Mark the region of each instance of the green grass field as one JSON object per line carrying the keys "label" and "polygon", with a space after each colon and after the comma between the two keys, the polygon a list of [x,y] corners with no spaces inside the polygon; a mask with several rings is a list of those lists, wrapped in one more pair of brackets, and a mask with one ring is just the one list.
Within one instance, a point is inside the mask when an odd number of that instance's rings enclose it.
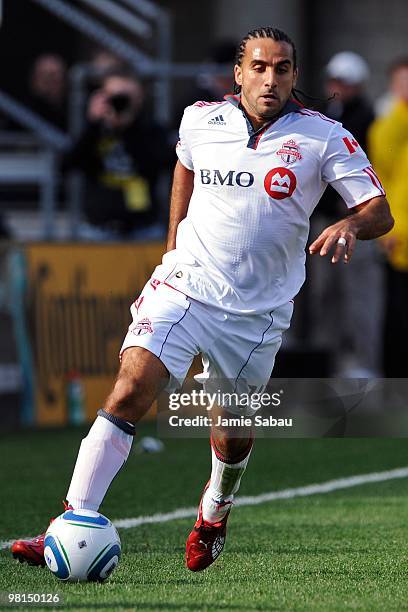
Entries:
{"label": "green grass field", "polygon": [[[259,506],[235,508],[231,516],[226,547],[220,559],[204,573],[194,574],[185,569],[183,561],[185,539],[191,529],[193,518],[119,531],[122,541],[122,561],[107,584],[60,584],[48,570],[17,564],[6,550],[0,552],[0,591],[34,593],[58,592],[64,598],[63,609],[76,610],[108,609],[173,610],[389,610],[408,609],[407,499],[408,485],[406,478],[375,484],[369,484],[330,493],[271,502]],[[47,525],[50,516],[59,514],[83,430],[68,429],[63,431],[28,432],[0,438],[1,500],[0,540],[36,534]],[[400,439],[326,439],[322,440],[258,440],[240,491],[241,495],[251,495],[408,465],[408,442]],[[113,520],[170,511],[196,504],[209,472],[209,442],[197,440],[166,440],[165,452],[154,455],[132,454],[127,465],[115,480],[101,510]],[[142,434],[153,433],[152,426],[144,426]]]}

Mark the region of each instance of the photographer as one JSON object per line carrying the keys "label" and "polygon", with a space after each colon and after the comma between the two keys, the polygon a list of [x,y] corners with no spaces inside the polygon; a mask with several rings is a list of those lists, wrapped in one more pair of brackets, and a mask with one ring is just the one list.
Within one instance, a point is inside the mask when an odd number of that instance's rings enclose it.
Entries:
{"label": "photographer", "polygon": [[84,212],[88,223],[81,227],[81,237],[88,239],[123,239],[160,237],[162,233],[158,196],[159,177],[168,164],[172,154],[169,145],[166,131],[146,117],[143,112],[144,92],[141,84],[133,74],[120,69],[105,76],[101,88],[92,94],[88,106],[88,122],[81,136],[64,160],[64,169],[77,168],[82,170],[86,177],[86,194]]}

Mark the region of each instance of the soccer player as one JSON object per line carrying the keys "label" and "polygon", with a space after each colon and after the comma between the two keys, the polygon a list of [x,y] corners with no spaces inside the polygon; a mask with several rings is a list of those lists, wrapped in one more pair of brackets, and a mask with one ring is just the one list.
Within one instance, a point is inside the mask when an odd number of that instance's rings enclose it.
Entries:
{"label": "soccer player", "polygon": [[[391,230],[393,222],[382,186],[358,142],[340,124],[299,104],[293,97],[298,71],[295,45],[284,32],[268,26],[249,32],[239,45],[234,72],[237,92],[218,103],[199,102],[187,108],[181,123],[172,193],[167,253],[131,309],[133,320],[122,346],[120,370],[113,389],[80,448],[66,500],[73,509],[98,509],[113,479],[129,455],[136,423],[145,413],[164,386],[171,391],[183,380],[196,353],[202,353],[206,383],[219,379],[231,380],[241,390],[268,383],[283,332],[290,324],[294,298],[304,281],[305,248],[308,237],[310,216],[329,182],[341,194],[352,214],[325,229],[309,247],[310,254],[331,255],[333,263],[350,261],[357,240],[373,239]],[[223,427],[212,427],[212,472],[200,501],[198,517],[186,545],[186,565],[192,571],[204,570],[217,558],[223,549],[229,513],[253,447],[250,431],[233,438]],[[33,564],[43,564],[43,535],[29,541],[16,541],[11,548],[14,555]],[[238,408],[228,407],[233,414]]]}

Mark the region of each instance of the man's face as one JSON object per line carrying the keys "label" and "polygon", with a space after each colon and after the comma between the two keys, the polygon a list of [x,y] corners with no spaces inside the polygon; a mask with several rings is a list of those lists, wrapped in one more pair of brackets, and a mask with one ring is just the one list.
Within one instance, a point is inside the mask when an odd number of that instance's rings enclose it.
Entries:
{"label": "man's face", "polygon": [[[115,129],[126,127],[131,124],[141,107],[143,102],[143,93],[142,86],[135,80],[119,76],[113,76],[107,78],[104,83],[102,91],[107,104],[108,111],[107,116],[109,125]],[[125,108],[117,112],[111,102],[116,96],[120,96],[126,99]]]}
{"label": "man's face", "polygon": [[391,79],[391,90],[394,96],[398,99],[408,103],[408,66],[401,66],[393,72]]}
{"label": "man's face", "polygon": [[235,65],[234,71],[236,83],[241,86],[241,102],[251,118],[266,122],[279,113],[289,98],[297,79],[297,71],[294,67],[292,47],[289,43],[275,41],[269,38],[250,39],[246,45],[245,51],[241,66]]}
{"label": "man's face", "polygon": [[62,98],[65,92],[65,85],[66,69],[62,61],[56,57],[50,56],[43,56],[37,60],[33,72],[31,85],[34,93],[52,101],[59,102]]}

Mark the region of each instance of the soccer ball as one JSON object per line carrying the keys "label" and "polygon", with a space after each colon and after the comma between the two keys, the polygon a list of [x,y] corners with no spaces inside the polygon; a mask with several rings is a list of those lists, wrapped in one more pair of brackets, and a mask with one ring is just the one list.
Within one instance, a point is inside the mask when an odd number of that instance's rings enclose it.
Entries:
{"label": "soccer ball", "polygon": [[90,510],[81,509],[66,511],[55,519],[50,525],[45,535],[44,546],[44,558],[49,569],[59,580],[72,582],[95,581],[102,582],[108,578],[119,562],[121,551],[120,539],[116,529],[110,520],[101,514]]}

